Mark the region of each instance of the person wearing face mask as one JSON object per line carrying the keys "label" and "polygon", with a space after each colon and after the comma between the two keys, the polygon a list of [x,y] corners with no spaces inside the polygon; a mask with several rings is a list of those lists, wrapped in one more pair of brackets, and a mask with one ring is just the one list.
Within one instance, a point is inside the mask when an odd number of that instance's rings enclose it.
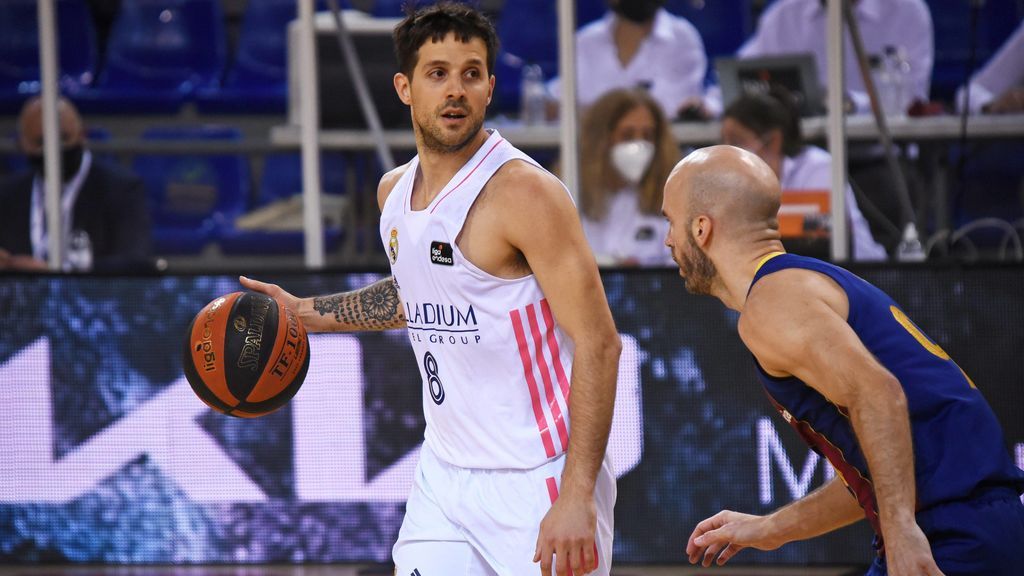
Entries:
{"label": "person wearing face mask", "polygon": [[606,93],[588,110],[583,121],[581,149],[581,184],[579,201],[584,231],[600,265],[628,265],[655,266],[671,264],[671,255],[661,241],[668,228],[660,213],[661,192],[670,170],[679,157],[679,150],[663,112],[656,101],[642,89],[617,89]]}
{"label": "person wearing face mask", "polygon": [[[906,73],[903,83],[903,112],[907,111],[914,102],[929,102],[935,48],[935,36],[929,3],[924,0],[852,0],[852,8],[866,53],[870,55],[884,55],[889,47],[901,54]],[[738,49],[736,56],[741,59],[809,53],[814,56],[819,81],[823,87],[828,77],[827,38],[827,2],[823,0],[778,0],[768,5],[759,17],[755,33]],[[848,169],[851,178],[880,211],[885,220],[902,223],[905,216],[899,200],[900,186],[878,142],[852,143],[847,149]],[[850,37],[846,31],[843,53],[844,98],[849,113],[857,115],[871,114],[871,106]],[[921,196],[922,186],[917,168],[912,162],[914,153],[912,145],[906,155],[900,146],[897,151],[904,178],[912,199]],[[873,235],[892,251],[901,240],[900,227],[894,232],[879,219],[872,219]],[[722,102],[717,87],[709,88],[706,104],[712,111],[730,103]]]}
{"label": "person wearing face mask", "polygon": [[[63,234],[66,244],[73,241],[73,249],[67,250],[63,270],[68,271],[115,270],[148,266],[151,251],[150,220],[143,182],[122,168],[97,160],[87,148],[83,121],[72,103],[62,98],[58,102],[59,127],[61,142],[62,191],[61,196]],[[20,149],[27,156],[30,170],[12,175],[0,182],[0,269],[45,270],[48,253],[48,238],[44,178],[42,101],[33,97],[24,104],[18,120]]]}
{"label": "person wearing face mask", "polygon": [[[805,193],[823,193],[831,189],[831,156],[826,150],[803,143],[798,116],[790,95],[777,89],[771,93],[748,93],[734,101],[724,112],[721,131],[721,139],[723,143],[743,148],[757,155],[771,167],[780,181],[783,197],[780,218],[789,211],[800,211],[791,199]],[[868,223],[862,215],[852,190],[848,184],[845,195],[851,233],[853,259],[859,261],[885,261],[887,252],[873,237]]]}
{"label": "person wearing face mask", "polygon": [[[666,0],[608,0],[609,11],[604,17],[581,28],[576,36],[577,78],[577,99],[583,108],[589,107],[602,95],[612,89],[645,87],[670,118],[675,118],[682,110],[699,107],[702,100],[707,59],[702,39],[696,28],[686,19],[671,14],[663,8]],[[558,94],[558,78],[550,82],[548,87],[551,94]]]}

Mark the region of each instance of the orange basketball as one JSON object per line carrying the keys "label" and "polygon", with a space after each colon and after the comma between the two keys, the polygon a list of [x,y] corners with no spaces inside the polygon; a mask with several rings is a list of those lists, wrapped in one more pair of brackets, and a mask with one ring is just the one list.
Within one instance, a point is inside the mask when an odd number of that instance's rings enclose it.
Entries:
{"label": "orange basketball", "polygon": [[255,292],[235,292],[215,299],[204,307],[191,322],[185,339],[183,361],[186,378],[199,398],[216,411],[235,417],[258,417],[279,409],[295,395],[305,378],[309,364],[309,344],[307,332],[296,314],[272,298]]}

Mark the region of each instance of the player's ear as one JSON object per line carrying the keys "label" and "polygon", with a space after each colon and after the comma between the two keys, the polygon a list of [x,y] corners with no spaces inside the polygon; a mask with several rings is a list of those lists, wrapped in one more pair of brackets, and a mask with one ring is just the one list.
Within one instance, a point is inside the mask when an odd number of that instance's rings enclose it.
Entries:
{"label": "player's ear", "polygon": [[691,224],[691,233],[697,245],[703,249],[707,244],[710,239],[713,225],[709,216],[705,215],[700,215],[692,219]]}
{"label": "player's ear", "polygon": [[393,78],[393,81],[396,92],[403,103],[407,105],[411,105],[411,94],[410,79],[402,73],[396,73]]}
{"label": "player's ear", "polygon": [[492,99],[496,81],[496,78],[492,73],[489,77],[489,90],[487,100],[487,105],[490,105]]}

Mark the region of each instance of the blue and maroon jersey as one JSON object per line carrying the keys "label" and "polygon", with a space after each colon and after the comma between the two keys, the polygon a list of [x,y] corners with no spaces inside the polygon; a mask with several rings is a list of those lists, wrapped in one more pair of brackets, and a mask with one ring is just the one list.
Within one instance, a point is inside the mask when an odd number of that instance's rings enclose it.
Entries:
{"label": "blue and maroon jersey", "polygon": [[[1011,461],[1000,425],[986,401],[970,379],[952,359],[913,323],[887,294],[847,270],[816,259],[788,254],[780,254],[766,260],[756,272],[750,288],[766,275],[789,268],[807,269],[826,275],[846,292],[849,302],[848,323],[872,355],[900,381],[907,400],[912,434],[918,511],[946,502],[966,499],[989,487],[1007,486],[1024,493],[1024,473]],[[832,403],[810,386],[795,377],[777,378],[769,376],[758,363],[759,376],[773,404],[812,449],[828,459],[859,502],[876,533],[880,536],[877,507],[870,472],[856,437],[846,408]]]}

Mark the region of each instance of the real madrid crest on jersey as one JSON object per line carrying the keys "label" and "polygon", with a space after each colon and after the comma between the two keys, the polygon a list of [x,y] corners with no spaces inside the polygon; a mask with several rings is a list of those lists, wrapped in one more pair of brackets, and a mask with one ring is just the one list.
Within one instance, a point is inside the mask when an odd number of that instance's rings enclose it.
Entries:
{"label": "real madrid crest on jersey", "polygon": [[392,264],[396,263],[398,255],[398,250],[399,246],[398,239],[398,229],[393,227],[390,232],[390,238],[388,251],[390,260]]}

